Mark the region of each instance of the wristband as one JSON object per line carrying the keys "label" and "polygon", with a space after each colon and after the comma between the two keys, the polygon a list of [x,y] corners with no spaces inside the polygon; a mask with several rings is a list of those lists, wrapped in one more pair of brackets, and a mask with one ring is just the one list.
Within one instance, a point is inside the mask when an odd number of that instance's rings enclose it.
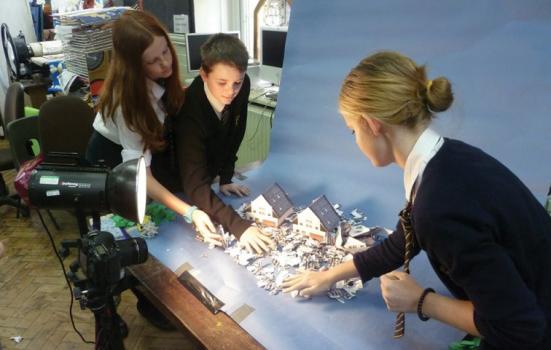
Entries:
{"label": "wristband", "polygon": [[427,321],[431,318],[422,313],[422,308],[424,300],[428,293],[435,293],[434,289],[430,288],[426,288],[422,293],[419,299],[417,306],[417,314],[420,320],[423,321]]}
{"label": "wristband", "polygon": [[184,220],[188,223],[192,223],[192,216],[196,209],[197,210],[198,210],[197,206],[190,206],[185,212],[183,216]]}

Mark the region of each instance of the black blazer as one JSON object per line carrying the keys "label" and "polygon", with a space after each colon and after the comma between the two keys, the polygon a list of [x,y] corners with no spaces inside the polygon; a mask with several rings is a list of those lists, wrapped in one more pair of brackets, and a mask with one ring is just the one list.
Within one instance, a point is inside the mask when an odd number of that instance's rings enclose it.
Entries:
{"label": "black blazer", "polygon": [[243,219],[229,206],[225,205],[211,189],[211,185],[216,176],[220,176],[220,185],[231,183],[237,158],[236,154],[243,139],[246,127],[248,101],[250,90],[250,79],[246,74],[240,91],[231,104],[229,120],[222,124],[208,100],[204,90],[204,85],[200,76],[196,77],[193,82],[186,91],[186,101],[174,120],[174,137],[177,162],[181,184],[186,195],[192,204],[196,205],[210,216],[212,220],[221,224],[238,238],[253,223]]}

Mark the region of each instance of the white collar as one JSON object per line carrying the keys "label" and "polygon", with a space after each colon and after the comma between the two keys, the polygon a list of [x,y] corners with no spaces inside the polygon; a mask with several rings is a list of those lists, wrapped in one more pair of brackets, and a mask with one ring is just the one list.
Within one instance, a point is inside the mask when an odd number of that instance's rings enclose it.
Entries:
{"label": "white collar", "polygon": [[156,82],[148,78],[146,79],[147,83],[147,87],[149,92],[149,96],[152,101],[156,102],[160,101],[165,92],[166,89],[160,85]]}
{"label": "white collar", "polygon": [[419,137],[407,158],[404,169],[404,184],[406,200],[410,201],[410,196],[414,183],[417,187],[421,182],[422,174],[427,164],[435,155],[443,144],[444,140],[440,135],[427,127]]}
{"label": "white collar", "polygon": [[203,83],[204,87],[205,93],[209,102],[217,115],[220,119],[221,115],[221,112],[225,106],[224,104],[219,102],[212,94],[209,89],[206,83]]}

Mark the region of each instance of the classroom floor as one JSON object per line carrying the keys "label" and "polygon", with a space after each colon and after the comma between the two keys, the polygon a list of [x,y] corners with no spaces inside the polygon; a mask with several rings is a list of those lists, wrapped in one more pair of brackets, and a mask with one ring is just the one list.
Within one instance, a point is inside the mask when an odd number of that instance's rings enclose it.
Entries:
{"label": "classroom floor", "polygon": [[[59,263],[52,250],[51,244],[36,213],[32,213],[30,218],[16,218],[16,210],[7,206],[0,206],[0,239],[6,247],[5,257],[0,258],[0,350],[7,349],[94,349],[94,344],[84,344],[72,328],[69,316],[70,294]],[[136,299],[133,293],[127,291],[122,294],[122,300],[117,311],[127,323],[129,327],[129,335],[124,341],[125,349],[193,349],[198,348],[189,336],[177,331],[168,332],[159,330],[148,323],[136,310]],[[44,217],[58,247],[62,239],[74,239],[79,236],[75,218],[66,211],[52,211],[61,228],[60,232],[55,229],[48,217]],[[76,326],[86,340],[94,340],[94,320],[92,312],[88,310],[81,310],[77,301],[73,306],[73,313]],[[15,171],[1,172],[7,184],[12,184]],[[74,252],[65,261],[66,268],[74,259]],[[18,344],[9,338],[21,335],[22,341]],[[0,140],[0,148],[8,147],[6,140]]]}

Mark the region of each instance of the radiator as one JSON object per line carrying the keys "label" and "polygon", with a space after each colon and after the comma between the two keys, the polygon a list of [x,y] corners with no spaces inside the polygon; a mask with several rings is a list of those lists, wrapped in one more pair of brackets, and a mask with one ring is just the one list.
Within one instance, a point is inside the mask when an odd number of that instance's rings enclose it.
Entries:
{"label": "radiator", "polygon": [[274,110],[272,107],[253,104],[251,103],[248,108],[247,122],[245,135],[237,154],[238,159],[236,163],[236,168],[242,168],[257,162],[262,162],[267,158],[270,146],[271,125],[274,114]]}

